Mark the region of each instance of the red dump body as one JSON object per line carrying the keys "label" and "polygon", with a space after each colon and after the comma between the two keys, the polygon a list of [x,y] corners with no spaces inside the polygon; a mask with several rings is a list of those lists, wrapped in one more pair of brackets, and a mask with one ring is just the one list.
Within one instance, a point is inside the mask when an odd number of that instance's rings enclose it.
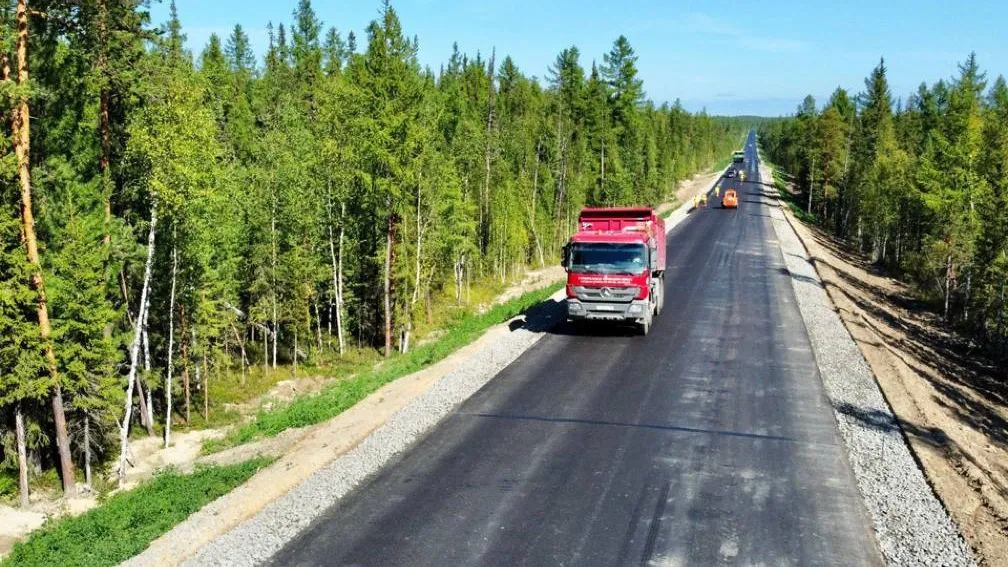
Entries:
{"label": "red dump body", "polygon": [[621,242],[637,241],[647,243],[653,242],[656,247],[657,271],[665,271],[666,253],[665,225],[664,218],[655,213],[654,209],[647,207],[637,207],[633,208],[584,208],[579,215],[577,232],[572,236],[572,241],[585,240]]}
{"label": "red dump body", "polygon": [[663,284],[666,265],[666,240],[664,219],[651,208],[637,207],[633,208],[584,208],[579,216],[577,232],[571,236],[564,253],[564,266],[567,272],[568,317],[573,320],[600,320],[632,322],[641,326],[645,333],[650,326],[652,318],[660,312],[663,301]]}

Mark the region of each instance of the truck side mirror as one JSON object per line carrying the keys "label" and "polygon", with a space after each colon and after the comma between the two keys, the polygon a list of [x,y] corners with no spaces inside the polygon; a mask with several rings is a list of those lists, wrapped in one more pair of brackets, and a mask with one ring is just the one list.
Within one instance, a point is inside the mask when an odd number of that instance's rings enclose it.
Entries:
{"label": "truck side mirror", "polygon": [[561,259],[563,269],[568,269],[569,259],[570,253],[569,244],[565,244],[562,248],[561,255]]}
{"label": "truck side mirror", "polygon": [[649,248],[649,266],[651,271],[655,271],[658,267],[658,259],[657,250],[654,248]]}

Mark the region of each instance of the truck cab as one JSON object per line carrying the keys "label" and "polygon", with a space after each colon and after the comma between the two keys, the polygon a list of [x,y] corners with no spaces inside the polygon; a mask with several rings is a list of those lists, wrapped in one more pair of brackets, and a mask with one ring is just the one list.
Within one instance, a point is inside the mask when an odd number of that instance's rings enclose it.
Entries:
{"label": "truck cab", "polygon": [[664,220],[649,208],[584,209],[579,217],[578,231],[570,239],[563,249],[563,265],[567,273],[567,303],[568,319],[576,322],[593,321],[634,324],[646,335],[654,318],[663,307],[665,259],[665,235]]}

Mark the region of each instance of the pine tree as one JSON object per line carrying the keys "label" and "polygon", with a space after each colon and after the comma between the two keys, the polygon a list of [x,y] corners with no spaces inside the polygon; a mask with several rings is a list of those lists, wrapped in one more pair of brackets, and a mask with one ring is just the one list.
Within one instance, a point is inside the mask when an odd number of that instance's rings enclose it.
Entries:
{"label": "pine tree", "polygon": [[44,347],[50,380],[50,397],[54,420],[55,437],[60,459],[60,470],[65,494],[73,493],[75,485],[75,476],[71,454],[60,378],[51,338],[51,326],[35,226],[30,167],[30,117],[27,91],[29,78],[28,65],[28,8],[25,0],[17,0],[17,31],[16,53],[17,84],[20,88],[12,114],[12,126],[20,190],[22,234],[31,271],[31,281],[37,300],[37,318]]}
{"label": "pine tree", "polygon": [[236,24],[233,29],[231,34],[228,39],[225,51],[226,58],[232,72],[242,75],[246,80],[251,78],[254,74],[256,67],[255,57],[251,47],[249,38],[240,24]]}
{"label": "pine tree", "polygon": [[4,434],[2,440],[5,468],[17,468],[19,478],[19,502],[22,507],[29,506],[29,478],[27,420],[26,415],[48,396],[50,386],[44,377],[48,371],[44,346],[37,322],[33,322],[36,300],[35,293],[29,285],[32,267],[26,260],[21,239],[21,223],[15,220],[15,212],[12,207],[4,207],[0,221],[0,406],[3,410],[5,430],[14,432],[13,439]]}

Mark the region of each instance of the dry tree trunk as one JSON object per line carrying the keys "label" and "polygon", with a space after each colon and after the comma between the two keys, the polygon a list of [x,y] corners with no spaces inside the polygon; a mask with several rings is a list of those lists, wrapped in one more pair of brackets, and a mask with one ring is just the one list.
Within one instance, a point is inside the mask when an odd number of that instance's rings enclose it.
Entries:
{"label": "dry tree trunk", "polygon": [[186,425],[190,423],[191,415],[191,389],[189,365],[190,360],[189,353],[189,335],[187,331],[187,322],[184,305],[180,303],[180,323],[181,345],[181,351],[183,367],[182,371],[184,396],[185,418]]}
{"label": "dry tree trunk", "polygon": [[176,231],[173,224],[172,270],[170,289],[169,308],[169,334],[167,358],[167,375],[165,385],[165,399],[166,407],[165,414],[164,447],[167,448],[170,443],[171,425],[173,408],[172,407],[173,356],[174,344],[174,316],[178,258],[177,253]]}
{"label": "dry tree trunk", "polygon": [[318,350],[321,351],[323,348],[323,343],[322,322],[321,313],[318,302],[317,295],[313,300],[313,305],[315,310],[316,316],[316,341]]}
{"label": "dry tree trunk", "polygon": [[345,203],[341,203],[340,225],[338,241],[338,252],[334,243],[331,213],[331,201],[330,203],[329,242],[331,259],[333,271],[333,288],[336,305],[336,317],[339,352],[341,358],[344,354],[345,346],[343,328],[343,296],[342,281],[343,251],[344,233]]}
{"label": "dry tree trunk", "polygon": [[152,205],[144,277],[140,301],[140,311],[137,315],[137,322],[129,351],[130,357],[130,363],[125,400],[124,417],[120,427],[120,452],[118,478],[118,484],[121,489],[125,482],[127,454],[129,449],[128,436],[132,412],[132,403],[133,391],[137,376],[139,352],[144,319],[146,315],[145,309],[149,302],[150,283],[152,271],[157,219],[157,196],[154,194]]}
{"label": "dry tree trunk", "polygon": [[84,418],[84,430],[83,435],[85,474],[85,484],[90,490],[92,487],[91,449],[90,446],[91,442],[90,437],[90,417],[85,414]]}
{"label": "dry tree trunk", "polygon": [[277,254],[276,206],[274,202],[271,209],[271,254],[272,300],[273,345],[272,362],[273,369],[277,368],[277,353],[279,329],[278,312],[277,285],[277,265],[278,263]]}
{"label": "dry tree trunk", "polygon": [[392,351],[392,313],[391,296],[393,291],[392,286],[392,277],[391,273],[394,260],[395,232],[397,219],[395,213],[391,213],[388,220],[386,236],[386,245],[384,271],[384,331],[385,335],[384,356],[387,357],[391,355]]}
{"label": "dry tree trunk", "polygon": [[943,317],[946,322],[949,320],[950,296],[951,292],[952,270],[952,256],[950,253],[947,257],[945,274],[944,299],[944,308]]}
{"label": "dry tree trunk", "polygon": [[[12,113],[12,128],[21,195],[22,230],[28,261],[32,269],[31,280],[37,296],[37,314],[49,375],[54,385],[50,394],[63,488],[65,495],[74,490],[75,479],[61,389],[53,346],[50,339],[51,331],[44,282],[38,248],[32,202],[30,168],[30,116],[27,93],[22,92]],[[28,63],[28,12],[26,0],[18,0],[16,10],[18,34],[16,48],[18,85],[25,89],[29,80]]]}
{"label": "dry tree trunk", "polygon": [[209,390],[209,371],[207,357],[207,352],[209,349],[209,344],[207,344],[204,349],[203,356],[203,373],[202,371],[203,379],[202,386],[203,390],[204,414],[204,420],[208,422]]}
{"label": "dry tree trunk", "polygon": [[404,353],[408,351],[410,342],[410,337],[412,330],[412,310],[419,298],[420,286],[423,231],[421,204],[422,176],[422,171],[418,177],[416,201],[416,243],[414,283],[410,301],[410,311],[406,315],[406,320],[400,344],[400,350]]}
{"label": "dry tree trunk", "polygon": [[269,334],[266,332],[265,325],[263,325],[264,329],[262,334],[263,338],[263,369],[264,375],[269,369],[269,357],[268,338]]}
{"label": "dry tree trunk", "polygon": [[538,253],[541,268],[545,267],[543,248],[538,235],[536,225],[536,219],[538,183],[538,176],[540,159],[541,145],[541,138],[537,138],[534,173],[533,174],[533,187],[532,198],[530,208],[530,221],[531,231],[536,249]]}
{"label": "dry tree trunk", "polygon": [[154,436],[153,423],[153,412],[151,400],[150,386],[146,382],[145,377],[149,376],[151,368],[150,363],[149,343],[147,327],[148,327],[149,307],[150,302],[148,297],[147,303],[141,307],[140,311],[143,315],[141,328],[144,365],[143,369],[144,373],[137,377],[137,386],[141,418],[141,423],[149,436]]}
{"label": "dry tree trunk", "polygon": [[19,400],[15,405],[15,428],[19,470],[19,503],[22,508],[27,508],[30,504],[28,476],[28,469],[26,449],[25,429],[21,403]]}
{"label": "dry tree trunk", "polygon": [[241,382],[243,386],[246,381],[246,368],[248,363],[245,346],[245,341],[234,324],[232,324],[231,328],[240,349],[241,363]]}
{"label": "dry tree trunk", "polygon": [[345,230],[346,206],[345,201],[341,201],[340,226],[338,240],[338,259],[337,282],[337,330],[340,353],[342,357],[345,348],[344,344],[344,318],[343,320],[344,302],[343,266],[344,252]]}

